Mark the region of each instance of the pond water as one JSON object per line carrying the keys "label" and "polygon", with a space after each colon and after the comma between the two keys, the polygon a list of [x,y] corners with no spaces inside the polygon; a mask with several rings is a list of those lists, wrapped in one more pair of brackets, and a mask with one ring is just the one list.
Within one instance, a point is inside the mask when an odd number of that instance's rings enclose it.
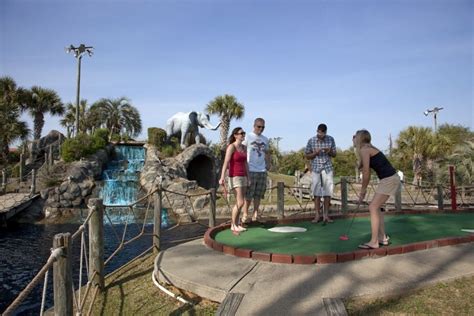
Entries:
{"label": "pond water", "polygon": [[[3,312],[32,279],[46,262],[49,256],[53,238],[55,234],[67,232],[75,232],[80,224],[43,225],[27,224],[14,224],[5,229],[0,229],[0,312]],[[152,236],[145,235],[128,245],[105,266],[105,273],[108,274],[143,252],[152,245]],[[43,280],[28,297],[17,311],[17,315],[38,315],[41,304],[41,297]],[[104,237],[105,241],[104,250],[106,259],[116,249],[119,244],[113,229],[122,237],[124,224],[105,225]],[[75,287],[77,287],[79,272],[80,239],[73,243],[73,276]],[[51,308],[53,295],[52,286],[52,268],[49,273],[49,279],[47,301],[47,306]],[[138,225],[127,225],[127,239],[137,235],[139,231]],[[152,225],[146,224],[145,233],[152,233]]]}
{"label": "pond water", "polygon": [[[128,223],[125,240],[129,240],[140,233],[144,221],[146,222],[145,229],[145,234],[151,234],[153,230],[152,223],[152,209],[145,220],[145,210],[138,207],[132,212],[127,208],[121,208],[120,205],[130,205],[136,201],[139,189],[139,176],[144,164],[145,152],[143,146],[116,146],[113,160],[108,163],[102,175],[103,183],[100,194],[107,208],[104,218],[104,245],[105,259],[109,257],[120,244],[125,224]],[[42,225],[28,224],[9,224],[8,229],[0,229],[0,312],[4,311],[8,306],[26,286],[46,262],[49,256],[53,238],[55,234],[68,232],[75,233],[86,214],[82,214],[82,218],[75,223],[57,225],[49,224]],[[145,235],[128,245],[105,266],[105,273],[108,274],[151,247],[153,238],[149,235]],[[19,315],[38,315],[41,305],[42,281],[28,297],[16,312]],[[77,288],[79,273],[80,238],[73,243],[73,275],[75,288]],[[47,307],[52,306],[53,291],[52,286],[52,270],[51,268],[47,296]],[[163,211],[162,220],[162,227],[169,225],[167,213]],[[83,276],[83,284],[87,278]]]}

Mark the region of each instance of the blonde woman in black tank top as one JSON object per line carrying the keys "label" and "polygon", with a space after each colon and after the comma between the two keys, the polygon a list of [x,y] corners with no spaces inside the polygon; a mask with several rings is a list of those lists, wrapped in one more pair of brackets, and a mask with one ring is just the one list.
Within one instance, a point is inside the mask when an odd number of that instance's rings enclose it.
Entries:
{"label": "blonde woman in black tank top", "polygon": [[371,221],[371,239],[369,242],[359,245],[359,248],[366,249],[375,249],[382,245],[388,245],[388,237],[385,232],[384,216],[380,209],[383,204],[387,201],[390,196],[395,194],[400,184],[400,179],[396,171],[380,150],[379,150],[371,144],[371,134],[366,130],[359,130],[353,137],[353,141],[358,159],[359,167],[362,173],[362,181],[361,190],[359,198],[359,204],[365,199],[367,189],[370,179],[370,169],[372,168],[377,174],[380,181],[375,191],[375,195],[369,205],[369,209]]}

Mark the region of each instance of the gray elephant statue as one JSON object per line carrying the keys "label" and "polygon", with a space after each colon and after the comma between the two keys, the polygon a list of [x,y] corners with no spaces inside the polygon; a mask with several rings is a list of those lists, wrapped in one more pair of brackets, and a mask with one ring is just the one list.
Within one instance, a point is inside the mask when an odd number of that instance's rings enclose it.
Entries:
{"label": "gray elephant statue", "polygon": [[167,136],[168,140],[171,136],[181,133],[180,143],[181,149],[186,147],[185,141],[187,133],[193,133],[195,136],[195,140],[196,144],[200,143],[199,131],[199,127],[206,128],[211,130],[215,130],[219,127],[221,123],[216,126],[212,126],[209,121],[210,119],[208,114],[192,111],[194,112],[179,112],[175,114],[167,120],[166,129]]}

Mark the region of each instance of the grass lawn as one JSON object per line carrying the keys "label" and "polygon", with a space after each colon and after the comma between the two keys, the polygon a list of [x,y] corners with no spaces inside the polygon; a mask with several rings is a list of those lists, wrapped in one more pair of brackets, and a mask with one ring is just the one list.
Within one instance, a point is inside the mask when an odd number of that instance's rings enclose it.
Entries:
{"label": "grass lawn", "polygon": [[153,261],[155,257],[153,254],[148,254],[129,265],[116,272],[106,279],[106,286],[105,290],[102,294],[98,294],[92,311],[92,315],[214,315],[218,307],[217,303],[201,299],[191,293],[187,293],[168,287],[168,289],[180,295],[187,300],[196,304],[194,307],[183,304],[164,293],[156,287],[152,281],[151,276],[154,264]]}
{"label": "grass lawn", "polygon": [[474,315],[474,276],[464,278],[445,283],[439,283],[417,290],[409,291],[405,294],[389,298],[377,299],[365,299],[361,298],[346,300],[345,306],[349,315]]}
{"label": "grass lawn", "polygon": [[[165,294],[155,287],[151,279],[153,268],[154,255],[149,254],[123,268],[106,279],[106,288],[104,293],[98,295],[92,311],[92,315],[214,315],[218,307],[217,303],[204,300],[190,293],[180,291],[174,288],[168,287],[172,291],[181,295],[187,300],[196,303],[194,307],[188,306],[181,303]],[[345,300],[345,306],[349,315],[472,315],[474,310],[474,277],[468,277],[462,279],[440,283],[417,290],[408,291],[402,295],[379,299],[367,299],[361,298]]]}

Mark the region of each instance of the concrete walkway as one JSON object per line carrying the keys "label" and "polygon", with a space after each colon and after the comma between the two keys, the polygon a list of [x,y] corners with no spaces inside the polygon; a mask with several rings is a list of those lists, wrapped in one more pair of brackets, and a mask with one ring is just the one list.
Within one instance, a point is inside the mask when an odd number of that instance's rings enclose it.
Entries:
{"label": "concrete walkway", "polygon": [[413,289],[441,281],[447,281],[457,278],[474,275],[474,243],[449,246],[378,258],[371,258],[341,263],[323,265],[319,264],[311,265],[282,264],[263,262],[231,256],[208,248],[203,244],[203,240],[199,239],[170,248],[160,253],[155,260],[155,273],[160,280],[214,301],[222,302],[228,293],[242,293],[244,296],[236,315],[327,315],[322,298],[342,298],[360,296],[379,296],[402,293],[408,289]]}

